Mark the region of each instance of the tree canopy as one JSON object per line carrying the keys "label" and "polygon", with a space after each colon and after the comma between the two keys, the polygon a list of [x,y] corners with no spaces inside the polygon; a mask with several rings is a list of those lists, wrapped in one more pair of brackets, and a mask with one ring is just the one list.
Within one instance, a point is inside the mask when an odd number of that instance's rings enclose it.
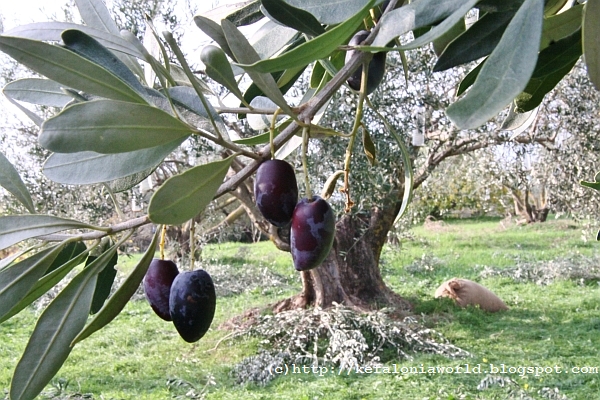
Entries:
{"label": "tree canopy", "polygon": [[[195,165],[167,179],[154,193],[145,214],[107,226],[94,226],[84,221],[37,213],[27,186],[5,156],[0,157],[0,184],[14,196],[28,213],[0,217],[0,250],[27,243],[16,253],[3,259],[0,265],[0,323],[13,316],[53,286],[80,264],[87,264],[42,313],[14,373],[10,399],[32,399],[43,389],[64,362],[74,345],[99,330],[117,316],[138,287],[156,251],[162,229],[158,229],[140,262],[110,297],[97,298],[100,286],[112,285],[114,277],[100,272],[113,267],[115,254],[136,228],[148,224],[179,225],[195,218],[214,200],[232,192],[251,197],[248,181],[261,164],[271,158],[284,158],[296,150],[302,158],[305,196],[312,194],[308,165],[309,143],[329,138],[346,142],[343,169],[320,191],[326,200],[340,177],[347,211],[352,209],[352,156],[358,140],[369,160],[377,161],[376,145],[380,138],[369,133],[363,118],[369,105],[367,77],[376,70],[376,54],[396,51],[403,61],[407,52],[432,45],[437,55],[434,72],[476,63],[458,85],[456,98],[444,111],[457,130],[474,130],[508,108],[506,129],[520,128],[548,94],[569,72],[583,54],[590,81],[600,88],[600,0],[577,4],[563,0],[419,0],[404,4],[398,1],[261,0],[249,2],[217,22],[203,15],[194,16],[195,25],[215,42],[200,53],[206,75],[237,101],[229,107],[191,67],[172,32],[158,32],[149,19],[144,41],[117,24],[101,0],[75,0],[83,23],[43,22],[14,28],[0,36],[0,50],[39,75],[6,84],[3,92],[14,102],[28,102],[54,111],[41,115],[22,107],[39,129],[39,145],[51,153],[44,165],[45,176],[64,185],[103,184],[113,192],[129,190],[157,169],[172,152],[183,147],[212,149],[210,154],[198,154]],[[399,201],[392,209],[385,227],[407,208],[415,184],[410,150],[406,144],[408,133],[385,118],[386,110],[371,108],[386,131],[388,141],[394,141],[404,170]],[[361,72],[356,103],[347,117],[352,123],[348,132],[335,125],[321,125],[321,112],[360,66]],[[267,121],[264,129],[242,138],[227,127],[227,118]],[[327,269],[320,275],[301,274],[306,285],[337,277]],[[357,47],[347,45],[358,30],[367,30],[367,37]],[[244,25],[263,23],[250,40],[244,35]],[[292,86],[300,95],[293,101],[287,93]],[[92,303],[103,304],[90,319]],[[372,235],[378,239],[388,234],[383,228]],[[411,70],[404,63],[406,79],[410,82]],[[98,248],[102,250],[97,258],[87,256]],[[478,146],[464,138],[462,146]],[[591,182],[586,185],[600,189],[600,182]],[[111,236],[110,244],[99,240]],[[150,41],[159,44],[153,52]],[[341,291],[341,298],[353,297]]]}

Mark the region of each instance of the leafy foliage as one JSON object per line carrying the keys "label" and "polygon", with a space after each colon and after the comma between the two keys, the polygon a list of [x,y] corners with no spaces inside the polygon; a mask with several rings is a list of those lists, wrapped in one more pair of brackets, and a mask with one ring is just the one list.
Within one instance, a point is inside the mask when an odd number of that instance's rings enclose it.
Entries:
{"label": "leafy foliage", "polygon": [[[456,66],[489,54],[488,58],[466,76],[459,88],[464,97],[439,107],[457,127],[493,131],[486,122],[510,105],[513,113],[535,109],[584,54],[591,81],[598,85],[598,1],[592,0],[564,16],[554,15],[566,5],[564,1],[527,0],[500,4],[494,1],[420,0],[403,5],[393,0],[379,19],[381,0],[315,1],[255,2],[218,24],[200,15],[194,22],[221,47],[209,48],[205,56],[208,75],[223,86],[217,93],[232,92],[245,107],[228,107],[192,70],[171,31],[160,34],[149,20],[143,44],[138,31],[123,32],[101,0],[76,0],[82,24],[64,23],[31,24],[0,35],[0,51],[44,77],[11,82],[4,92],[40,128],[40,152],[51,152],[44,169],[49,178],[64,184],[102,184],[114,201],[114,192],[128,190],[159,169],[163,172],[160,187],[152,193],[145,216],[122,220],[110,227],[99,227],[70,218],[39,214],[25,182],[3,154],[0,158],[0,182],[31,214],[0,216],[0,248],[5,249],[34,238],[62,243],[31,254],[16,263],[10,258],[1,270],[0,296],[12,299],[3,303],[2,316],[11,316],[50,289],[85,259],[85,267],[68,283],[41,315],[15,371],[11,393],[13,399],[33,399],[54,376],[76,343],[114,319],[134,292],[156,247],[156,235],[134,272],[109,296],[114,278],[112,269],[118,249],[136,228],[149,223],[179,225],[199,217],[213,199],[235,192],[247,213],[259,224],[248,200],[252,191],[245,182],[262,162],[286,146],[286,156],[302,144],[296,136],[302,131],[304,139],[301,154],[304,175],[308,174],[307,152],[323,150],[328,141],[307,143],[309,138],[347,139],[342,166],[330,172],[344,171],[345,208],[352,209],[349,179],[355,139],[362,129],[362,145],[370,164],[383,163],[392,178],[380,186],[379,199],[393,202],[397,214],[405,211],[415,184],[411,163],[417,161],[418,145],[409,148],[406,137],[387,118],[398,109],[362,111],[370,103],[366,93],[360,93],[355,106],[348,109],[355,117],[349,128],[341,130],[330,118],[331,126],[319,126],[320,114],[347,78],[362,64],[365,75],[371,55],[359,50],[345,62],[340,48],[358,29],[373,28],[363,43],[367,51],[399,51],[405,74],[411,73],[404,51],[423,47],[434,41],[443,55],[438,69]],[[405,357],[415,348],[454,356],[466,354],[461,350],[435,340],[436,333],[413,326],[414,321],[392,323],[383,312],[362,317],[337,306],[330,311],[299,312],[271,317],[273,325],[253,333],[268,337],[273,348],[288,346],[285,351],[342,366],[377,361],[386,347]],[[266,114],[268,135],[252,134],[253,140],[238,141],[219,114],[241,115]],[[91,257],[83,248],[54,263],[67,244],[115,236],[116,244]],[[482,29],[483,22],[463,31],[465,15],[475,6],[497,24],[491,32]],[[238,27],[264,17],[269,20],[254,46]],[[472,150],[468,135],[453,133],[442,143],[453,142],[455,154]],[[197,154],[169,171],[167,157],[174,152]],[[249,104],[261,95],[275,104],[274,109],[257,109]],[[302,100],[296,105],[286,93],[294,84]],[[387,139],[377,138],[367,121],[387,132]],[[305,69],[314,73],[309,82],[300,78]],[[33,111],[19,104],[21,100],[40,107]],[[305,175],[305,192],[311,193],[311,179]],[[438,164],[424,164],[422,177]],[[327,335],[327,346],[318,347],[321,335]],[[385,147],[401,157],[381,155]],[[374,181],[367,179],[354,185],[365,187]],[[294,331],[290,324],[303,326],[307,331]],[[497,134],[486,143],[506,140]],[[403,114],[393,122],[412,119]],[[89,311],[97,316],[87,325]],[[154,51],[149,44],[152,39],[158,44]],[[251,82],[235,77],[244,74]],[[271,233],[263,220],[262,230]],[[447,39],[459,33],[456,42]],[[394,199],[390,193],[404,193]]]}

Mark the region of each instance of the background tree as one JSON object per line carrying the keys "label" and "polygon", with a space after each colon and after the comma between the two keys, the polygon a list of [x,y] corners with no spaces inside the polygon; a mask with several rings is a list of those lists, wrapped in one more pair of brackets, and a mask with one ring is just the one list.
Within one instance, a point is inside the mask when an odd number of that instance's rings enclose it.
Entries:
{"label": "background tree", "polygon": [[[230,193],[239,199],[253,220],[282,249],[288,248],[285,231],[268,225],[253,208],[250,177],[261,164],[286,146],[298,147],[297,135],[301,134],[305,192],[311,193],[307,155],[329,144],[319,138],[328,135],[344,142],[343,173],[342,195],[347,212],[354,206],[354,188],[367,181],[354,178],[355,148],[361,141],[368,156],[393,173],[355,213],[349,211],[338,218],[334,247],[320,267],[302,273],[303,293],[278,305],[277,309],[313,304],[326,307],[334,301],[363,308],[385,305],[408,307],[408,303],[385,286],[378,267],[382,246],[398,215],[406,208],[412,189],[418,187],[446,159],[506,141],[511,135],[487,122],[511,104],[507,119],[536,108],[545,96],[571,69],[584,51],[590,79],[599,86],[598,0],[589,0],[584,7],[559,0],[491,1],[421,0],[400,6],[393,0],[381,9],[383,1],[355,2],[302,2],[265,1],[251,3],[219,24],[197,15],[194,22],[219,45],[202,52],[207,74],[238,98],[243,107],[224,107],[193,73],[172,33],[152,31],[161,46],[162,58],[153,56],[132,32],[121,32],[100,0],[77,0],[84,25],[51,23],[14,29],[0,37],[0,50],[47,78],[10,82],[11,98],[61,110],[49,119],[30,115],[40,123],[39,145],[52,153],[44,165],[45,175],[63,184],[104,184],[116,191],[131,189],[159,167],[167,156],[190,141],[195,149],[204,144],[211,153],[197,154],[192,167],[166,180],[151,198],[146,215],[107,226],[93,226],[81,221],[36,213],[30,195],[16,171],[4,167],[2,181],[31,214],[0,217],[0,249],[34,238],[49,242],[59,241],[18,262],[5,258],[0,271],[0,319],[10,318],[85,259],[93,240],[112,235],[117,241],[81,271],[45,310],[14,373],[11,399],[35,398],[68,356],[72,346],[111,321],[135,292],[156,250],[157,234],[136,268],[110,298],[94,299],[98,285],[107,285],[100,273],[111,266],[117,250],[135,228],[148,224],[180,225],[196,217],[213,200]],[[327,122],[315,118],[361,64],[365,83],[372,52],[409,51],[432,43],[440,54],[433,69],[437,72],[487,57],[460,82],[457,93],[465,94],[451,104],[438,97],[436,79],[447,80],[447,75],[430,75],[430,86],[409,87],[413,97],[422,97],[427,134],[434,139],[419,160],[417,149],[407,147],[409,135],[403,122],[410,117],[394,108],[399,97],[386,96],[387,103],[369,105],[364,84],[356,101],[351,129],[344,127],[349,118]],[[281,123],[271,123],[270,133],[240,140],[227,130],[220,114],[283,115]],[[303,99],[291,106],[283,94],[310,64],[313,87],[302,91]],[[271,21],[260,31],[263,38],[252,47],[236,25],[263,18],[266,13]],[[343,44],[362,27],[373,28],[357,53],[343,61]],[[464,17],[474,7],[486,15],[466,30]],[[244,72],[253,83],[249,88],[240,88],[234,74]],[[401,156],[402,163],[378,153],[376,143]],[[381,142],[372,126],[377,120],[388,139]],[[92,302],[105,303],[88,323]],[[268,98],[276,106],[253,106],[259,97]],[[537,136],[518,140],[547,141],[549,136]],[[154,75],[146,75],[139,60],[152,69]],[[404,62],[407,74],[411,76],[411,62]],[[171,63],[167,47],[180,66]],[[65,230],[84,230],[68,234],[55,234]]]}

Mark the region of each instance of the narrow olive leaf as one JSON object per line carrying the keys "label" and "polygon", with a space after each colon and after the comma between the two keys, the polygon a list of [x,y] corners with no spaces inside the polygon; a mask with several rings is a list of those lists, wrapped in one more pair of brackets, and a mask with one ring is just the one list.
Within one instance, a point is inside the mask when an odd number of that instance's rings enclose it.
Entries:
{"label": "narrow olive leaf", "polygon": [[108,261],[103,269],[99,272],[90,310],[90,315],[96,314],[103,306],[110,293],[117,274],[115,267],[118,261],[118,254],[115,252],[112,258]]}
{"label": "narrow olive leaf", "polygon": [[433,41],[432,43],[435,54],[439,57],[449,44],[456,39],[466,31],[466,27],[465,18],[461,18],[457,23],[438,38]]}
{"label": "narrow olive leaf", "polygon": [[15,27],[4,33],[5,36],[11,36],[32,39],[40,41],[52,41],[57,42],[61,40],[61,33],[66,30],[71,29],[76,29],[84,32],[93,37],[109,49],[119,53],[143,59],[143,54],[130,42],[119,36],[118,32],[113,34],[84,25],[65,22],[38,22]]}
{"label": "narrow olive leaf", "polygon": [[339,178],[344,175],[344,171],[343,170],[339,170],[330,175],[330,176],[327,180],[323,186],[320,197],[321,196],[324,200],[328,200],[331,197],[335,190],[336,184]]}
{"label": "narrow olive leaf", "polygon": [[590,79],[596,88],[596,89],[600,90],[600,8],[600,0],[588,0],[585,5],[583,24],[583,49],[585,61]]}
{"label": "narrow olive leaf", "polygon": [[2,90],[5,95],[15,100],[51,107],[64,107],[74,99],[63,91],[63,85],[48,79],[32,78],[26,78],[13,81],[6,85]]}
{"label": "narrow olive leaf", "polygon": [[[363,8],[352,17],[321,35],[277,57],[263,60],[245,61],[238,58],[238,65],[242,67],[246,72],[253,71],[264,73],[279,71],[300,66],[305,66],[316,60],[325,58],[331,54],[336,48],[345,42],[355,31],[357,27],[368,12],[373,6],[375,0],[369,0]],[[228,43],[232,48],[232,42]]]}
{"label": "narrow olive leaf", "polygon": [[600,191],[600,182],[593,182],[585,181],[581,180],[580,183],[582,186],[591,188],[595,190]]}
{"label": "narrow olive leaf", "polygon": [[12,378],[10,390],[10,398],[14,400],[32,400],[38,395],[58,371],[72,350],[71,342],[79,333],[85,325],[92,301],[98,274],[122,243],[121,241],[95,260],[89,267],[84,269],[67,285],[41,314],[31,335],[24,352],[16,367]]}
{"label": "narrow olive leaf", "polygon": [[567,4],[568,0],[546,0],[544,11],[544,14],[546,17],[554,15],[558,12]]}
{"label": "narrow olive leaf", "polygon": [[222,183],[235,156],[231,156],[223,160],[197,166],[170,178],[155,192],[151,199],[148,210],[150,219],[156,223],[174,225],[181,224],[191,219],[200,213],[212,200],[219,187]]}
{"label": "narrow olive leaf", "polygon": [[561,81],[564,76],[570,72],[582,54],[582,48],[581,31],[578,31],[572,35],[556,42],[546,48],[539,54],[537,64],[532,76],[523,92],[515,99],[515,102],[518,112],[526,112],[538,107],[541,103],[545,95],[550,91]]}
{"label": "narrow olive leaf", "polygon": [[13,58],[20,63],[45,76],[65,86],[103,97],[138,103],[145,103],[145,99],[118,77],[101,66],[63,47],[29,39],[14,37],[0,36],[0,50]]}
{"label": "narrow olive leaf", "polygon": [[490,54],[499,42],[508,24],[514,15],[514,12],[504,12],[502,13],[490,13],[483,16],[476,22],[464,33],[449,44],[439,57],[433,69],[434,72],[442,71],[453,67],[473,61]]}
{"label": "narrow olive leaf", "polygon": [[57,256],[51,265],[50,265],[45,273],[45,275],[50,273],[72,259],[75,258],[87,250],[86,246],[83,242],[78,241],[74,242],[71,242],[66,245]]}
{"label": "narrow olive leaf", "polygon": [[194,87],[194,85],[198,86],[201,92],[210,95],[215,95],[214,93],[208,84],[196,76],[195,75],[193,81],[187,76],[183,68],[176,64],[171,64],[169,72],[172,78],[177,86],[181,86]]}
{"label": "narrow olive leaf", "polygon": [[114,320],[127,304],[138,288],[151,262],[155,255],[157,245],[160,239],[160,235],[161,229],[157,229],[153,239],[146,251],[136,266],[119,287],[98,312],[85,328],[73,339],[72,346],[88,337]]}
{"label": "narrow olive leaf", "polygon": [[201,61],[205,64],[205,72],[210,78],[224,86],[226,88],[240,100],[244,102],[243,95],[238,86],[231,66],[223,50],[216,46],[208,45],[203,48],[200,57]]}
{"label": "narrow olive leaf", "polygon": [[485,13],[501,12],[514,11],[518,10],[521,6],[525,0],[482,0],[477,6],[480,13],[484,12]]}
{"label": "narrow olive leaf", "polygon": [[[321,23],[327,25],[333,25],[341,23],[352,17],[355,14],[364,7],[365,1],[363,0],[337,0],[333,1],[313,0],[285,0],[285,2],[297,8],[307,11],[317,19]],[[383,0],[378,0],[373,3],[372,7],[375,7],[375,5],[383,3]]]}
{"label": "narrow olive leaf", "polygon": [[582,36],[581,31],[576,31],[575,33],[552,44],[539,53],[537,62],[531,78],[540,78],[553,73],[572,63],[578,59],[582,54]]}
{"label": "narrow olive leaf", "polygon": [[404,180],[403,184],[404,188],[402,202],[394,223],[395,224],[403,217],[412,199],[414,177],[412,163],[410,153],[406,145],[402,139],[389,123],[386,122],[385,124],[397,143],[400,149],[400,154],[402,159],[404,174]]}
{"label": "narrow olive leaf", "polygon": [[473,6],[480,0],[469,0],[464,2],[440,23],[426,33],[405,45],[399,46],[398,50],[410,50],[418,48],[441,37],[454,27],[459,21],[463,20],[466,13],[473,8]]}
{"label": "narrow olive leaf", "polygon": [[[261,59],[265,59],[270,57],[277,53],[281,52],[286,46],[292,47],[291,43],[299,40],[306,41],[305,36],[300,34],[295,30],[285,26],[283,26],[271,20],[269,20],[256,32],[251,36],[249,40]],[[240,68],[236,67],[242,71]]]}
{"label": "narrow olive leaf", "polygon": [[47,292],[65,277],[71,270],[85,261],[88,252],[85,251],[60,266],[60,267],[45,275],[35,283],[25,297],[12,307],[9,312],[0,318],[0,324],[18,314],[22,310]]}
{"label": "narrow olive leaf", "polygon": [[269,142],[270,138],[270,132],[265,132],[265,133],[257,135],[250,137],[234,140],[235,143],[250,146],[264,144]]}
{"label": "narrow olive leaf", "polygon": [[366,156],[371,166],[373,166],[377,163],[376,156],[376,148],[374,143],[367,129],[363,127],[362,131],[363,133],[362,138],[363,144],[363,148]]}
{"label": "narrow olive leaf", "polygon": [[41,278],[65,245],[63,242],[62,244],[43,250],[28,258],[0,271],[0,319],[10,312],[10,310],[22,300],[40,278]]}
{"label": "narrow olive leaf", "polygon": [[526,0],[517,12],[509,24],[502,38],[482,68],[473,86],[465,96],[448,107],[446,112],[451,121],[461,129],[476,128],[497,114],[519,94],[525,89],[537,62],[537,58],[542,29],[544,0]]}
{"label": "narrow olive leaf", "polygon": [[191,134],[191,127],[167,113],[153,106],[110,100],[95,100],[87,102],[76,104],[67,108],[57,115],[45,121],[42,127],[39,137],[39,142],[41,146],[49,150],[62,153],[72,153],[86,151],[92,151],[103,154],[122,153],[164,145]]}
{"label": "narrow olive leaf", "polygon": [[[231,49],[235,55],[235,59],[242,63],[250,64],[259,60],[259,56],[242,33],[229,21],[223,19],[222,24],[222,28]],[[279,107],[288,115],[295,115],[288,105],[275,80],[270,74],[257,72],[253,70],[246,70],[246,72],[257,87]]]}
{"label": "narrow olive leaf", "polygon": [[6,248],[21,241],[43,235],[51,234],[57,232],[70,229],[82,229],[105,230],[105,228],[97,227],[74,220],[48,215],[14,215],[10,216],[4,216],[0,217],[0,249]]}
{"label": "narrow olive leaf", "polygon": [[261,20],[264,16],[260,10],[260,0],[254,0],[241,3],[242,7],[240,7],[236,10],[226,16],[225,18],[232,23],[237,26],[243,26],[252,24]]}
{"label": "narrow olive leaf", "polygon": [[6,99],[24,113],[36,126],[40,127],[44,120],[35,113],[27,108],[23,106],[17,101],[9,97],[6,98]]}
{"label": "narrow olive leaf", "polygon": [[385,47],[389,42],[410,31],[419,28],[432,25],[444,19],[465,4],[463,0],[417,0],[385,14],[381,19],[379,23],[380,29],[372,45],[374,47]]}
{"label": "narrow olive leaf", "polygon": [[128,177],[148,171],[153,171],[163,160],[186,140],[187,135],[169,143],[163,145],[130,152],[114,154],[102,154],[94,152],[60,153],[54,153],[45,162],[43,168],[44,175],[53,181],[64,184],[85,185],[116,181]]}
{"label": "narrow olive leaf", "polygon": [[570,35],[581,28],[584,5],[577,5],[557,15],[550,17],[544,19],[541,43],[540,44],[540,50],[542,50],[549,46],[550,44]]}
{"label": "narrow olive leaf", "polygon": [[221,26],[212,20],[197,14],[194,18],[195,24],[207,35],[216,42],[223,51],[230,57],[234,60],[236,60],[235,56],[229,47],[226,37]]}
{"label": "narrow olive leaf", "polygon": [[326,73],[326,69],[325,68],[321,62],[317,62],[316,64],[315,62],[310,78],[310,88],[316,89],[320,84],[323,78]]}
{"label": "narrow olive leaf", "polygon": [[35,207],[29,191],[23,182],[18,172],[1,151],[0,154],[0,186],[4,187],[9,192],[22,204],[25,206],[30,213],[35,213]]}
{"label": "narrow olive leaf", "polygon": [[15,252],[12,254],[4,258],[0,259],[0,271],[5,268],[11,265],[15,260],[19,259],[29,252],[33,250],[34,248],[35,247],[30,247],[24,250]]}
{"label": "narrow olive leaf", "polygon": [[566,75],[571,71],[577,60],[572,60],[571,63],[565,65],[551,73],[540,78],[534,78],[530,80],[527,86],[521,94],[515,98],[515,102],[518,112],[526,112],[532,110],[540,105],[545,95],[555,87],[562,79]]}
{"label": "narrow olive leaf", "polygon": [[96,29],[101,30],[118,35],[120,30],[112,18],[108,9],[102,0],[75,0],[79,13],[85,24]]}
{"label": "narrow olive leaf", "polygon": [[[175,104],[182,107],[186,110],[190,111],[197,117],[192,120],[194,126],[211,132],[217,135],[214,125],[211,121],[211,117],[219,131],[220,134],[227,135],[227,128],[223,120],[219,114],[210,103],[211,102],[206,101],[204,105],[195,90],[189,87],[179,86],[177,87],[169,88],[168,93]],[[206,111],[205,104],[209,107]],[[189,116],[184,113],[186,118]]]}
{"label": "narrow olive leaf", "polygon": [[462,95],[469,87],[473,85],[484,64],[487,59],[486,58],[468,73],[461,81],[457,90],[456,96]]}
{"label": "narrow olive leaf", "polygon": [[281,91],[283,92],[287,91],[289,86],[293,86],[299,78],[303,73],[307,66],[302,66],[293,68],[284,71],[280,78],[277,80],[277,84]]}
{"label": "narrow olive leaf", "polygon": [[[120,36],[120,29],[112,18],[110,13],[103,0],[76,0],[76,4],[80,14],[86,25],[101,32],[106,32],[109,36],[109,41],[118,43],[122,48],[115,48],[115,50],[125,53],[117,56],[133,71],[139,76],[144,76],[144,72],[140,65],[137,61],[135,57],[142,58],[141,54],[136,54],[134,49],[126,42],[122,42]],[[87,32],[92,36],[99,40],[103,40],[105,35],[96,35],[95,32]],[[112,50],[111,46],[104,44]],[[76,29],[83,30],[81,27]]]}
{"label": "narrow olive leaf", "polygon": [[292,6],[284,1],[278,0],[261,0],[262,5],[273,19],[289,27],[312,36],[318,36],[326,32],[321,24],[313,15],[306,11]]}
{"label": "narrow olive leaf", "polygon": [[509,112],[502,124],[499,130],[512,131],[513,137],[517,136],[529,128],[536,119],[539,109],[539,107],[527,112],[521,113],[517,112],[517,107],[513,104],[510,108]]}
{"label": "narrow olive leaf", "polygon": [[133,72],[118,58],[109,50],[98,41],[80,30],[71,29],[63,32],[61,35],[62,40],[66,48],[101,66],[115,75],[128,85],[142,97],[146,97],[146,91],[141,84]]}

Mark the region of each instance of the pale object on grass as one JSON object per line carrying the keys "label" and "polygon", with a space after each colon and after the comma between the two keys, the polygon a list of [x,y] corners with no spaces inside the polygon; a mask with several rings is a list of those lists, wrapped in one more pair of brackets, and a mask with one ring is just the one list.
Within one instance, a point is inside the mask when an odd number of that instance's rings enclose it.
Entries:
{"label": "pale object on grass", "polygon": [[446,297],[453,299],[460,307],[466,307],[470,305],[474,306],[479,305],[482,310],[493,312],[508,310],[506,304],[496,295],[492,291],[477,283],[466,279],[456,278],[452,278],[439,286],[435,293],[435,298]]}

